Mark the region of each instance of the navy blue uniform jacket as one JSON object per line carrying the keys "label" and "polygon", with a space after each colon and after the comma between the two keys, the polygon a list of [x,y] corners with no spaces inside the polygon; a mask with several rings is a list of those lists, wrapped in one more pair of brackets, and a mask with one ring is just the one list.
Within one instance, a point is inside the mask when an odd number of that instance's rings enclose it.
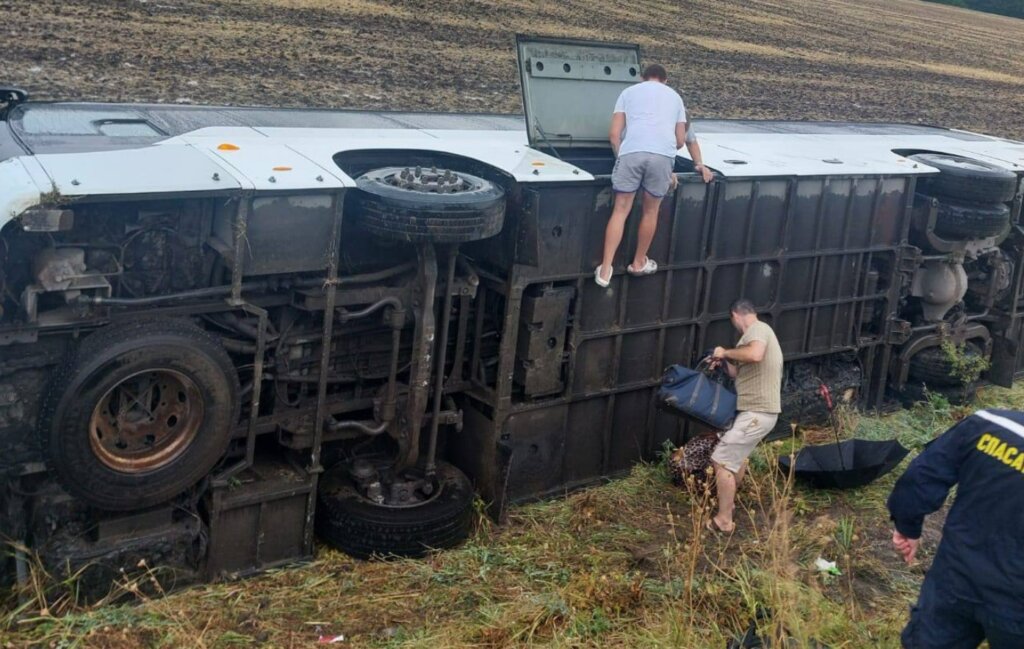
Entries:
{"label": "navy blue uniform jacket", "polygon": [[1024,413],[1001,410],[982,410],[965,419],[930,443],[898,480],[888,501],[889,510],[897,531],[910,538],[920,538],[924,516],[941,508],[953,484],[958,484],[956,497],[947,517],[939,547],[927,579],[935,579],[943,591],[954,598],[984,606],[1011,619],[1024,619]]}

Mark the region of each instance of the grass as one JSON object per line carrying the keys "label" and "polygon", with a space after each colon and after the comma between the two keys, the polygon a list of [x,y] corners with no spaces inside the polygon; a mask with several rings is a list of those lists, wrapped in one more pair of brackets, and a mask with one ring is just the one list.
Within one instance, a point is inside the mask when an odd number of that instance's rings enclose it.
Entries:
{"label": "grass", "polygon": [[[906,568],[891,550],[884,501],[896,477],[892,474],[865,488],[848,492],[812,491],[788,481],[772,469],[779,454],[791,452],[802,441],[789,440],[762,445],[752,459],[751,477],[740,489],[737,533],[731,536],[712,535],[703,528],[710,506],[709,494],[672,488],[662,463],[638,465],[627,478],[560,499],[515,508],[508,525],[499,528],[482,519],[472,539],[461,548],[416,561],[360,562],[324,547],[315,562],[298,568],[277,570],[245,581],[204,585],[165,595],[146,581],[153,575],[121,583],[108,602],[87,608],[74,604],[72,579],[51,591],[51,597],[29,596],[22,606],[0,617],[0,647],[299,647],[344,634],[342,646],[376,648],[549,646],[554,647],[723,647],[728,639],[743,632],[760,608],[771,612],[760,631],[777,640],[789,636],[805,647],[814,639],[834,648],[898,647],[898,635],[936,543],[941,515],[928,522],[921,565]],[[930,401],[877,418],[843,410],[838,417],[844,436],[897,439],[915,450],[969,411],[933,396]],[[979,397],[980,406],[1014,408],[1024,406],[1024,389],[987,388]],[[812,565],[819,556],[837,562],[841,577],[820,576]],[[809,429],[798,434],[810,443],[827,441],[831,432]],[[44,577],[36,567],[35,593],[43,590]],[[110,604],[127,593],[129,604]],[[52,592],[66,593],[54,602]]]}

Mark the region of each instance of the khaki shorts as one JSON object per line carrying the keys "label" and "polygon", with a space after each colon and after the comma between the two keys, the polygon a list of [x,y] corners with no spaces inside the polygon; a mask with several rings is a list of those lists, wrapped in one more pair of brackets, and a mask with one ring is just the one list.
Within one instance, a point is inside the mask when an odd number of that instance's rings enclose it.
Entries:
{"label": "khaki shorts", "polygon": [[739,471],[756,446],[774,428],[778,418],[777,414],[749,411],[738,413],[730,429],[721,434],[720,441],[711,456],[712,461],[735,473]]}
{"label": "khaki shorts", "polygon": [[612,186],[614,191],[620,193],[634,193],[642,188],[649,194],[656,198],[664,197],[669,190],[674,164],[674,159],[663,155],[645,152],[636,152],[623,155],[617,159],[612,172]]}

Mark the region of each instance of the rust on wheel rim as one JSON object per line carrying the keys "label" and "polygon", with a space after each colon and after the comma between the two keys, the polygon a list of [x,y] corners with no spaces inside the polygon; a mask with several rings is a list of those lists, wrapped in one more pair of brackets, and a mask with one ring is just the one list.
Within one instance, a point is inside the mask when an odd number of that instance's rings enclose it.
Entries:
{"label": "rust on wheel rim", "polygon": [[90,420],[89,431],[91,448],[99,460],[112,469],[126,473],[139,473],[161,468],[181,455],[194,439],[203,419],[204,409],[200,392],[194,381],[180,372],[164,369],[141,372],[128,377],[109,389],[95,407]]}

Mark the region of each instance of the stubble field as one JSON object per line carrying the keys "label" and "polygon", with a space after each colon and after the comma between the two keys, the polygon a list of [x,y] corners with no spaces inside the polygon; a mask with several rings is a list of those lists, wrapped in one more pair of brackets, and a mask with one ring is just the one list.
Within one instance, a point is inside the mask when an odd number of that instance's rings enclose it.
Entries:
{"label": "stubble field", "polygon": [[644,60],[663,62],[694,114],[698,117],[890,120],[938,124],[1024,139],[1024,59],[1018,51],[1024,39],[1024,21],[906,0],[730,0],[656,1],[626,4],[605,0],[570,0],[553,4],[519,0],[7,0],[0,3],[8,39],[0,65],[0,80],[25,86],[38,98],[405,109],[519,112],[520,99],[513,47],[516,33],[636,42],[642,45]]}

